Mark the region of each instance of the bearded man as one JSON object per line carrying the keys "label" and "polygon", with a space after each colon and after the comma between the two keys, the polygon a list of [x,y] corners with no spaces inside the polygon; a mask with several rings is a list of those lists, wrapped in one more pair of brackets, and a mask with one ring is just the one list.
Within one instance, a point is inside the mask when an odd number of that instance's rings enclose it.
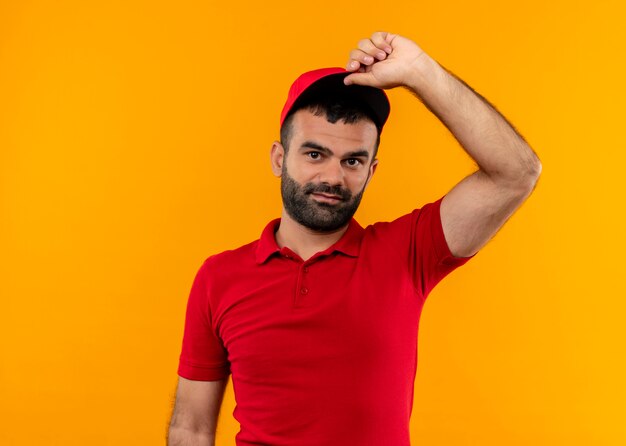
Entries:
{"label": "bearded man", "polygon": [[[214,445],[218,414],[227,380],[231,376],[237,405],[233,414],[242,427],[236,436],[236,445],[353,446],[409,446],[409,426],[417,361],[417,334],[421,311],[428,294],[445,276],[474,257],[533,191],[542,165],[529,145],[492,105],[440,65],[411,40],[396,34],[376,32],[350,52],[347,68],[323,68],[304,73],[292,84],[280,118],[280,141],[273,142],[270,156],[273,173],[281,179],[282,216],[268,223],[257,241],[211,256],[200,266],[188,299],[176,401],[168,432],[168,445]],[[378,164],[377,151],[390,106],[384,90],[401,86],[410,90],[442,121],[480,168],[441,197],[393,220],[362,227],[353,217]]]}

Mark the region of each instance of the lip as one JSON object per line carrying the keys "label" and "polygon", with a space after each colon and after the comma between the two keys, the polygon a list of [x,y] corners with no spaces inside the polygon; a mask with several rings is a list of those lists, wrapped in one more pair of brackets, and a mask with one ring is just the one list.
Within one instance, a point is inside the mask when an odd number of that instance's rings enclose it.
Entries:
{"label": "lip", "polygon": [[311,195],[317,200],[315,201],[323,202],[331,204],[335,204],[341,202],[342,200],[339,196],[320,193],[312,193]]}

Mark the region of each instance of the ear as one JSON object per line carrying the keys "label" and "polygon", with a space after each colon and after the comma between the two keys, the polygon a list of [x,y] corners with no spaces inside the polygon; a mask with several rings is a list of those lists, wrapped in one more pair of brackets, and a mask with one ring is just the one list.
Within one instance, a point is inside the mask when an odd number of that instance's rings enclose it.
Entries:
{"label": "ear", "polygon": [[376,170],[378,163],[378,159],[374,159],[371,164],[369,168],[368,177],[366,181],[365,187],[367,187],[367,186],[371,180]]}
{"label": "ear", "polygon": [[281,176],[285,153],[284,147],[282,145],[279,141],[274,141],[271,148],[270,154],[270,158],[272,170],[275,176],[279,177]]}

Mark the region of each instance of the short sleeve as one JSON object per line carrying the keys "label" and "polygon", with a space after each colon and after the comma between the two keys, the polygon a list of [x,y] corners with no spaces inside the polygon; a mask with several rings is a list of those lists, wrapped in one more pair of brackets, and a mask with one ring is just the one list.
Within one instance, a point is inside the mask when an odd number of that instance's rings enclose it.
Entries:
{"label": "short sleeve", "polygon": [[205,261],[196,274],[187,302],[184,332],[181,352],[179,360],[178,375],[186,379],[205,381],[220,380],[230,375],[230,365],[227,358],[227,352],[212,326],[212,318],[207,289],[208,274],[207,261]]}
{"label": "short sleeve", "polygon": [[440,281],[454,270],[467,262],[477,254],[467,257],[455,257],[451,252],[445,238],[441,220],[440,207],[443,196],[434,202],[426,204],[420,209],[414,210],[411,215],[411,227],[412,235],[411,240],[413,267],[414,282],[424,299]]}

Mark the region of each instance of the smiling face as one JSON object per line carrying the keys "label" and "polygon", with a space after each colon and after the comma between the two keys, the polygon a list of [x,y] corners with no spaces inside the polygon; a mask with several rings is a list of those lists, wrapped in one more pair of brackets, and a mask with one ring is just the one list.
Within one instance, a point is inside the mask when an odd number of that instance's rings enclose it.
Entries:
{"label": "smiling face", "polygon": [[378,134],[375,124],[367,118],[348,124],[340,120],[335,123],[328,122],[325,116],[318,116],[307,109],[300,109],[293,116],[292,128],[288,151],[279,143],[275,142],[272,148],[272,166],[275,174],[281,177],[281,190],[284,208],[289,216],[298,223],[312,230],[320,232],[328,232],[337,230],[348,224],[358,207],[365,189],[375,171],[378,161],[373,159]]}

